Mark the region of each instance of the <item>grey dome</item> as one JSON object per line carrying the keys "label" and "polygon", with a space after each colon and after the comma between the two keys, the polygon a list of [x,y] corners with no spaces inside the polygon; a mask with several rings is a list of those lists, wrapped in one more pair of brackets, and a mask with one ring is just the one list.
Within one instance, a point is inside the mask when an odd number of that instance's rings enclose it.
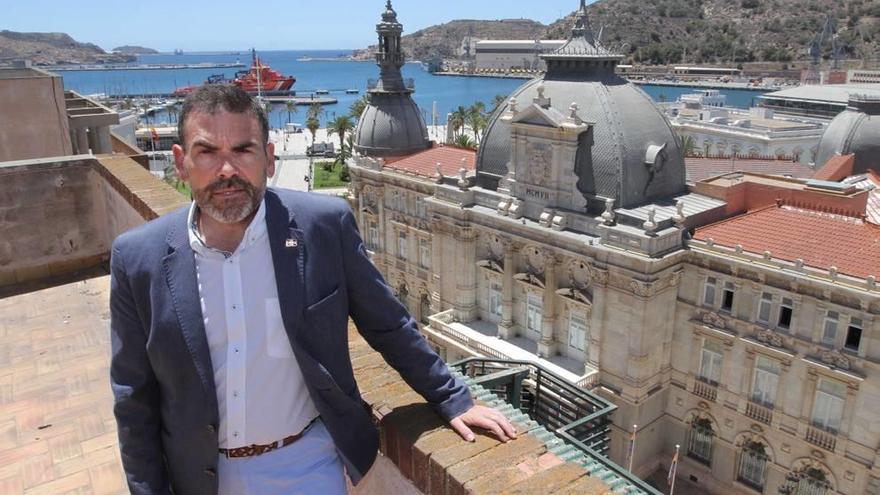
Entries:
{"label": "grey dome", "polygon": [[[566,77],[535,79],[523,85],[510,95],[517,100],[520,108],[538,96],[537,87],[543,82],[546,97],[551,98],[551,106],[563,114],[567,113],[572,102],[577,103],[583,121],[594,123],[592,145],[584,141],[577,152],[591,155],[592,182],[595,186],[595,196],[617,199],[617,207],[631,207],[653,199],[672,196],[685,190],[685,170],[683,154],[678,140],[670,125],[651,99],[644,91],[616,76],[598,73],[596,77],[587,79]],[[511,148],[511,132],[509,124],[499,118],[507,109],[508,103],[497,110],[490,119],[477,159],[477,169],[480,185],[491,188],[502,177],[507,174]],[[645,163],[648,146],[666,146],[666,161],[662,168],[649,183],[651,172]]]}
{"label": "grey dome", "polygon": [[[596,199],[614,199],[616,207],[630,208],[661,198],[669,198],[686,190],[684,158],[680,143],[671,126],[653,101],[645,92],[615,74],[615,67],[622,57],[603,46],[590,27],[585,4],[582,0],[571,36],[566,44],[553,53],[540,56],[548,63],[546,76],[528,82],[512,93],[518,108],[541,101],[538,88],[543,86],[545,98],[549,98],[551,107],[563,115],[568,114],[572,103],[577,103],[579,118],[592,125],[591,135],[580,141],[574,166],[579,178],[578,188],[591,205],[596,206]],[[496,188],[499,180],[507,174],[511,155],[511,124],[500,117],[508,111],[510,100],[492,115],[481,143],[477,159],[478,185],[489,188]]]}
{"label": "grey dome", "polygon": [[402,49],[401,36],[404,28],[398,21],[390,0],[388,0],[381,21],[376,27],[379,40],[379,49],[375,55],[377,64],[380,68],[380,77],[371,87],[368,92],[368,104],[359,119],[355,134],[355,150],[360,154],[377,157],[412,154],[430,147],[426,126],[418,108],[411,96],[414,90],[402,79],[401,68],[405,62],[405,55]]}
{"label": "grey dome", "polygon": [[853,174],[865,173],[870,169],[880,172],[880,100],[861,96],[850,96],[848,108],[833,119],[823,134],[818,146],[815,164],[821,167],[830,159],[837,155],[855,154]]}
{"label": "grey dome", "polygon": [[405,155],[426,149],[429,144],[426,126],[415,102],[407,95],[391,93],[373,93],[369,96],[370,102],[359,119],[355,134],[355,141],[358,151],[369,156]]}

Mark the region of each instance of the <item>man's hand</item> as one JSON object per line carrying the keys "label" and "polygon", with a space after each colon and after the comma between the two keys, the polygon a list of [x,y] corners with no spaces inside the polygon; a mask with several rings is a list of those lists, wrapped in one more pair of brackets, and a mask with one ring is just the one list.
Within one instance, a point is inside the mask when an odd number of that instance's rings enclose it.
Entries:
{"label": "man's hand", "polygon": [[464,413],[454,418],[450,421],[450,425],[465,441],[472,442],[475,440],[475,436],[470,427],[476,427],[491,431],[501,442],[506,442],[517,437],[515,428],[505,416],[494,409],[479,405],[476,405]]}

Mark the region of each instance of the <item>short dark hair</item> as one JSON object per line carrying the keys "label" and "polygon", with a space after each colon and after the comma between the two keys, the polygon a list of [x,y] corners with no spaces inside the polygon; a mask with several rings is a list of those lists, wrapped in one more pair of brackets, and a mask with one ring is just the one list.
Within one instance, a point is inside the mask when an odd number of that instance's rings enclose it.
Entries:
{"label": "short dark hair", "polygon": [[192,113],[204,113],[212,115],[221,110],[231,113],[251,113],[258,119],[264,142],[268,142],[269,127],[266,112],[259,103],[246,92],[237,86],[226,84],[207,84],[200,87],[188,95],[185,99],[178,120],[178,138],[181,145],[186,149],[185,136],[187,120]]}

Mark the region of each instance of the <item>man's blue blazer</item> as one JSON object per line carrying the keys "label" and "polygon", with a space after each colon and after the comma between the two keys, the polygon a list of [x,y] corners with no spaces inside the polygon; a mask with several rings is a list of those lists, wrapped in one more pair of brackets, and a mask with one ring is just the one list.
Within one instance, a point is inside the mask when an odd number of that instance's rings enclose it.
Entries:
{"label": "man's blue blazer", "polygon": [[[216,495],[218,488],[217,476],[219,415],[211,359],[201,312],[193,252],[188,241],[187,207],[117,237],[112,248],[110,297],[112,345],[111,378],[123,465],[132,494]],[[293,191],[268,189],[265,196],[267,225],[283,322],[310,393],[354,483],[360,480],[376,458],[379,436],[368,411],[364,407],[354,378],[347,342],[347,324],[350,315],[363,337],[448,421],[473,405],[467,386],[452,377],[443,361],[433,352],[418,331],[417,324],[398,301],[369,259],[348,205],[339,199]]]}

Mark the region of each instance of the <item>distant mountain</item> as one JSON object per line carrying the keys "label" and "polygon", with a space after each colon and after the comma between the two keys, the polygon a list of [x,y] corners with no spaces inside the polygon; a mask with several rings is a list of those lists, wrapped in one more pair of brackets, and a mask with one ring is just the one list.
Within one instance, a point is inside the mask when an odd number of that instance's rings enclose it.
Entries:
{"label": "distant mountain", "polygon": [[151,55],[160,54],[157,50],[140,46],[126,45],[112,49],[112,52],[133,55]]}
{"label": "distant mountain", "polygon": [[77,64],[94,63],[116,63],[133,61],[137,57],[127,54],[109,54],[96,45],[89,43],[82,43],[63,33],[39,33],[17,32],[2,30],[0,34],[0,62],[21,59],[29,59],[36,65]]}
{"label": "distant mountain", "polygon": [[[465,41],[468,37],[478,39],[541,39],[545,37],[547,30],[547,26],[535,21],[523,19],[508,19],[506,20],[455,20],[447,23],[426,28],[404,36],[402,40],[402,45],[409,59],[424,60],[435,58],[458,58]],[[366,59],[371,57],[377,46],[373,46],[355,53],[355,58]]]}
{"label": "distant mountain", "polygon": [[[601,0],[588,7],[591,21],[597,32],[604,25],[603,40],[608,46],[620,48],[632,61],[651,63],[739,63],[759,61],[779,61],[808,60],[808,45],[821,31],[828,14],[836,25],[842,58],[877,59],[880,43],[880,0]],[[548,32],[549,38],[562,38],[567,36],[574,19],[572,14],[550,25]],[[829,58],[831,50],[830,36],[823,47],[823,57]]]}
{"label": "distant mountain", "polygon": [[[603,29],[602,39],[607,46],[621,50],[629,61],[660,64],[670,63],[711,64],[765,61],[783,62],[808,60],[808,45],[821,31],[828,14],[836,25],[842,58],[877,60],[880,50],[880,0],[601,0],[587,7],[596,33]],[[566,39],[574,21],[573,13],[547,26],[528,20],[483,21],[462,20],[431,27],[404,36],[403,45],[409,57],[424,60],[436,55],[445,58],[459,58],[463,40],[469,36],[478,39]],[[830,58],[831,42],[829,37],[822,49],[824,59]],[[368,56],[375,46],[359,53],[360,57]]]}

